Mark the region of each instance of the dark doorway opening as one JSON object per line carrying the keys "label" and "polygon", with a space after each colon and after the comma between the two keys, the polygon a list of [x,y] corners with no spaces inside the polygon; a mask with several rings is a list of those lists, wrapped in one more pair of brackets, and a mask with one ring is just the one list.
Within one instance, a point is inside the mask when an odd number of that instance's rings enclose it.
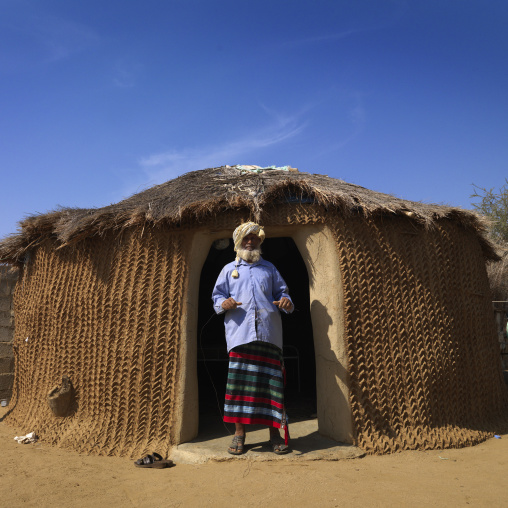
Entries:
{"label": "dark doorway opening", "polygon": [[[314,346],[310,311],[309,282],[306,266],[294,241],[289,237],[267,238],[262,245],[263,257],[275,265],[288,285],[289,291],[295,305],[295,311],[289,315],[282,313],[285,364],[287,381],[285,393],[287,410],[290,422],[316,417],[316,375]],[[203,267],[200,280],[198,319],[198,360],[197,369],[198,377],[200,433],[205,428],[221,423],[228,366],[228,358],[224,333],[224,317],[213,312],[211,294],[217,278],[223,266],[235,259],[232,240],[221,240],[213,243]]]}

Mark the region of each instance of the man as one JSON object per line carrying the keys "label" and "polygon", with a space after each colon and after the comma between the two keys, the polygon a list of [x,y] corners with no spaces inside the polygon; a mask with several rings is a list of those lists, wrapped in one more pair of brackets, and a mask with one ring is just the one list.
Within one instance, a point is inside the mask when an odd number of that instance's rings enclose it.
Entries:
{"label": "man", "polygon": [[[225,402],[224,421],[235,423],[235,434],[228,452],[237,456],[244,452],[245,424],[264,424],[270,428],[270,444],[275,454],[289,453],[287,423],[283,395],[284,379],[282,349],[282,325],[279,310],[289,313],[294,309],[286,284],[275,267],[261,257],[260,246],[265,236],[262,227],[252,222],[248,222],[237,227],[233,234],[236,255],[236,260],[223,268],[217,280],[212,296],[215,311],[220,314],[225,312],[225,325],[227,346],[230,358]],[[285,429],[285,441],[279,435],[279,428]]]}

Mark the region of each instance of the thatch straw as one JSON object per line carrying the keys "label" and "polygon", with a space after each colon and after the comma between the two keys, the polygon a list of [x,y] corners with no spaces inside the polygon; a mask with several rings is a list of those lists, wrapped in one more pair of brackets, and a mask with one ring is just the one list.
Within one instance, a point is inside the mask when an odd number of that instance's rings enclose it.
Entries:
{"label": "thatch straw", "polygon": [[197,220],[220,213],[226,210],[245,208],[252,212],[254,217],[259,217],[264,207],[272,203],[292,201],[314,202],[325,207],[338,209],[344,214],[360,214],[366,217],[376,215],[405,215],[420,224],[430,228],[438,219],[450,219],[478,233],[485,256],[491,259],[498,259],[491,245],[484,237],[485,223],[481,217],[473,212],[451,207],[413,202],[376,192],[323,175],[275,170],[260,173],[244,173],[233,167],[225,166],[188,173],[160,185],[155,186],[110,206],[94,209],[61,209],[49,213],[32,216],[20,222],[20,232],[4,239],[0,244],[0,262],[19,263],[27,250],[49,237],[54,237],[64,246],[113,229],[120,229],[148,223],[155,225],[163,222],[169,225],[177,225],[184,219]]}

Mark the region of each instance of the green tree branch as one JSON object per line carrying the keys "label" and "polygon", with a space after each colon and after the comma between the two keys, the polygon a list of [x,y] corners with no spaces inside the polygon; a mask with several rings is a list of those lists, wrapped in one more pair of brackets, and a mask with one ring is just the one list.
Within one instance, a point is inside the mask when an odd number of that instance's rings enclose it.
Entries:
{"label": "green tree branch", "polygon": [[497,191],[493,188],[489,189],[483,188],[473,184],[474,192],[470,197],[479,199],[478,203],[473,201],[472,205],[476,211],[492,220],[492,225],[490,231],[490,235],[493,240],[497,242],[508,243],[508,179],[505,179],[505,184]]}

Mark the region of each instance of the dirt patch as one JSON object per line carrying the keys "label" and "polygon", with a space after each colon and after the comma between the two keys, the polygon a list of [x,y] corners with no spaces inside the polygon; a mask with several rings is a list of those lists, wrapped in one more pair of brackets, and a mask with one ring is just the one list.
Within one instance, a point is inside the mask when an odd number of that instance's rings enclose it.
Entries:
{"label": "dirt patch", "polygon": [[[0,498],[4,506],[123,506],[175,507],[180,506],[253,506],[353,506],[506,506],[508,500],[504,481],[508,464],[508,434],[469,448],[424,452],[405,452],[383,456],[369,456],[359,459],[332,461],[286,462],[252,462],[247,460],[193,465],[180,464],[170,469],[156,470],[135,468],[131,460],[114,457],[88,456],[50,446],[40,441],[36,444],[18,445],[13,436],[29,433],[31,429],[15,429],[0,421],[0,446],[2,450],[2,467],[0,471]],[[5,412],[5,408],[1,408],[0,419]]]}

